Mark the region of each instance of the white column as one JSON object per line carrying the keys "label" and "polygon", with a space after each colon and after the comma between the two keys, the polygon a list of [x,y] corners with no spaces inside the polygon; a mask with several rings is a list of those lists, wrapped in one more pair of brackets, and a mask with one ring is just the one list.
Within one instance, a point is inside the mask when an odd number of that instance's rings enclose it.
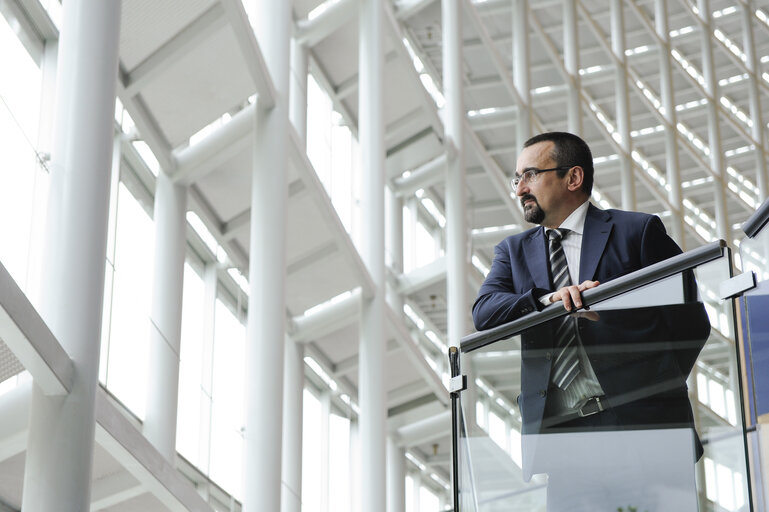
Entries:
{"label": "white column", "polygon": [[[281,512],[300,512],[302,491],[303,415],[304,365],[304,345],[287,337],[285,343],[284,368],[282,461],[282,479]],[[306,146],[308,49],[292,38],[290,47],[291,57],[289,111],[289,118],[300,139],[302,146]]]}
{"label": "white column", "polygon": [[405,487],[406,465],[405,450],[397,445],[392,439],[388,438],[387,443],[387,512],[405,512],[406,507],[405,498]]}
{"label": "white column", "polygon": [[98,377],[110,182],[121,4],[118,0],[69,0],[64,3],[59,46],[55,115],[51,161],[46,254],[43,269],[41,314],[75,365],[72,389],[67,396],[45,396],[37,386],[33,396],[24,479],[23,508],[30,512],[89,510],[95,422],[95,399]]}
{"label": "white column", "polygon": [[306,144],[307,128],[307,91],[308,69],[308,48],[292,39],[290,50],[291,59],[290,84],[289,118],[301,141]]}
{"label": "white column", "polygon": [[616,69],[615,73],[616,119],[617,124],[616,132],[619,136],[619,143],[624,153],[620,156],[622,203],[622,207],[627,210],[635,210],[635,187],[633,169],[633,162],[631,154],[629,96],[627,77],[625,49],[625,32],[623,8],[622,0],[611,0],[611,30],[612,48],[616,61]]}
{"label": "white column", "polygon": [[[403,213],[404,202],[402,198],[398,196],[394,190],[387,188],[386,191],[387,207],[386,240],[387,252],[390,257],[389,266],[391,271],[396,277],[403,273],[403,245],[404,236]],[[391,308],[397,313],[402,312],[403,308],[403,298],[393,287],[387,286],[387,301]]]}
{"label": "white column", "polygon": [[210,470],[211,447],[213,376],[215,342],[216,314],[216,304],[218,288],[217,263],[213,262],[206,265],[203,277],[204,284],[202,350],[201,357],[202,362],[200,378],[202,395],[200,396],[199,439],[199,454],[198,465],[204,473]]}
{"label": "white column", "polygon": [[351,418],[350,425],[350,438],[349,443],[350,451],[349,455],[350,473],[350,501],[350,510],[356,512],[367,509],[361,509],[362,497],[360,489],[362,480],[360,444],[360,427],[359,422],[355,418]]}
{"label": "white column", "polygon": [[572,84],[567,84],[568,92],[568,131],[581,136],[582,130],[582,119],[581,98],[580,94],[581,86],[581,78],[579,74],[579,55],[578,22],[576,6],[576,0],[564,0],[564,66],[567,72],[572,78]]}
{"label": "white column", "polygon": [[[442,7],[443,31],[443,81],[446,104],[444,118],[445,143],[447,147],[446,204],[446,241],[448,320],[447,332],[449,345],[458,347],[460,339],[466,334],[466,319],[468,315],[467,284],[468,240],[466,214],[466,182],[464,162],[464,141],[463,128],[465,116],[462,81],[462,20],[461,3],[453,0],[443,0]],[[528,107],[518,112],[528,112]]]}
{"label": "white column", "polygon": [[712,13],[709,0],[697,0],[697,6],[703,23],[701,30],[702,64],[705,90],[709,98],[707,106],[708,118],[708,137],[711,168],[720,176],[713,182],[714,192],[717,236],[731,244],[731,230],[728,218],[726,195],[728,176],[725,169],[719,121],[719,97],[713,52]]}
{"label": "white column", "polygon": [[[518,106],[517,129],[517,148],[521,148],[523,144],[532,134],[532,120],[530,84],[529,43],[528,0],[513,0],[512,12],[513,16],[513,81],[516,89],[522,101]],[[447,0],[443,0],[445,5]],[[444,28],[444,37],[446,37]]]}
{"label": "white column", "polygon": [[757,187],[759,191],[759,201],[763,202],[769,195],[769,178],[767,172],[767,163],[764,156],[765,143],[764,138],[765,133],[759,89],[759,81],[763,80],[761,69],[755,49],[753,22],[755,9],[753,0],[745,0],[740,6],[742,21],[744,42],[743,46],[746,57],[746,64],[751,74],[748,81],[748,86],[750,105],[750,118],[752,122],[752,136],[758,144],[754,151],[755,157]]}
{"label": "white column", "polygon": [[677,119],[675,108],[670,47],[670,40],[667,7],[667,0],[654,0],[656,32],[663,43],[659,48],[660,70],[660,94],[662,106],[662,114],[669,125],[665,130],[666,158],[666,179],[669,187],[668,196],[669,201],[678,210],[671,213],[672,236],[681,247],[685,249],[683,198],[681,185],[679,161]]}
{"label": "white column", "polygon": [[186,220],[187,186],[174,183],[165,172],[160,172],[156,182],[154,210],[155,236],[154,271],[150,321],[150,348],[146,412],[143,427],[143,433],[167,460],[174,461],[175,451],[181,333],[184,266],[186,243]]}
{"label": "white column", "polygon": [[282,487],[281,508],[282,512],[300,512],[301,508],[302,484],[302,470],[303,402],[304,374],[304,345],[289,338],[286,340],[284,369],[283,410],[284,422],[282,448]]}
{"label": "white column", "polygon": [[330,451],[330,426],[331,404],[331,396],[329,390],[324,390],[320,398],[321,408],[321,424],[314,427],[320,430],[320,461],[321,471],[318,477],[320,480],[320,499],[319,508],[320,512],[333,512],[330,508],[330,476],[331,466],[330,459],[333,456]]}
{"label": "white column", "polygon": [[272,0],[256,0],[256,12],[260,13],[255,22],[255,32],[276,90],[276,105],[268,110],[257,103],[250,230],[249,301],[246,349],[246,403],[244,511],[249,512],[265,510],[277,511],[281,509],[283,391],[285,338],[286,266],[288,131],[289,52],[291,28],[291,2],[276,2]]}
{"label": "white column", "polygon": [[384,158],[383,86],[384,56],[384,17],[382,0],[369,0],[360,3],[359,34],[359,135],[362,177],[362,221],[365,233],[361,254],[374,285],[372,297],[364,297],[362,304],[359,361],[359,384],[361,468],[361,509],[373,512],[385,512],[385,481],[386,398],[383,369],[385,358],[385,298],[384,189],[385,185]]}

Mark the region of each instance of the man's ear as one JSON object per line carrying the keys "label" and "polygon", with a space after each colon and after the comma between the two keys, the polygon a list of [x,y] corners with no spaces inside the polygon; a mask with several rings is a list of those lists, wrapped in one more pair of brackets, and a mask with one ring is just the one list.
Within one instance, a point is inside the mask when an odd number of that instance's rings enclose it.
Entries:
{"label": "man's ear", "polygon": [[574,166],[568,171],[567,182],[567,186],[568,190],[572,191],[576,191],[581,189],[584,179],[584,169],[580,166]]}

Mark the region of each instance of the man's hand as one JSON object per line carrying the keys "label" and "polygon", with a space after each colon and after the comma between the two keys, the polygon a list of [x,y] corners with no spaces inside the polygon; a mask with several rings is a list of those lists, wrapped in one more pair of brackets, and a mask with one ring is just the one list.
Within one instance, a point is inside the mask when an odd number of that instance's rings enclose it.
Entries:
{"label": "man's hand", "polygon": [[564,287],[554,292],[550,298],[551,303],[559,301],[563,301],[565,309],[568,311],[572,311],[574,309],[579,309],[583,307],[581,293],[586,290],[597,286],[601,283],[597,281],[592,281],[586,280],[580,284]]}

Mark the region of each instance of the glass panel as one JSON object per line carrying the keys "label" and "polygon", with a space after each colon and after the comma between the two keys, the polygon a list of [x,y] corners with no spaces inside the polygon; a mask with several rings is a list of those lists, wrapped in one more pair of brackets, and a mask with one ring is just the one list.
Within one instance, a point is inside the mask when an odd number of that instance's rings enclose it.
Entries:
{"label": "glass panel", "polygon": [[[747,466],[737,352],[735,348],[732,303],[718,300],[719,284],[729,278],[730,262],[728,256],[595,305],[590,310],[555,319],[463,357],[463,373],[468,374],[469,389],[463,392],[463,416],[468,426],[459,442],[460,511],[569,511],[738,510],[748,507]],[[478,413],[486,415],[483,421],[468,417]],[[500,431],[509,428],[508,437]]]}
{"label": "glass panel", "polygon": [[748,383],[748,395],[750,402],[748,409],[749,415],[749,424],[757,425],[760,430],[769,417],[769,373],[763,370],[769,362],[769,317],[766,313],[769,309],[769,226],[765,226],[754,238],[743,240],[739,247],[743,271],[753,271],[756,277],[757,287],[745,293],[741,300],[740,310],[744,339],[743,349],[747,362],[745,371],[746,375],[744,382]]}

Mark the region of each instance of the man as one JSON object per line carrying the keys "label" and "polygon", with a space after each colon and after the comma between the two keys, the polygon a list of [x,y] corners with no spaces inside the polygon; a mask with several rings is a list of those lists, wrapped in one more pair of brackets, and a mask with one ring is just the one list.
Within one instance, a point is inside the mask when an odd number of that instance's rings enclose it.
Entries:
{"label": "man", "polygon": [[[581,312],[523,334],[522,341],[521,394],[518,399],[523,419],[523,434],[587,430],[674,427],[693,427],[693,417],[685,381],[711,328],[701,303],[693,302],[676,306],[599,313]],[[473,318],[477,330],[490,329],[558,301],[573,313],[582,308],[582,292],[616,278],[681,253],[658,217],[641,213],[599,209],[589,202],[593,181],[592,153],[584,141],[571,133],[553,132],[538,135],[526,141],[518,159],[513,184],[527,221],[540,226],[509,237],[496,246],[493,264],[473,306]],[[690,274],[681,281],[690,298],[697,295]],[[695,435],[697,458],[703,451]],[[630,348],[644,346],[640,352]]]}

